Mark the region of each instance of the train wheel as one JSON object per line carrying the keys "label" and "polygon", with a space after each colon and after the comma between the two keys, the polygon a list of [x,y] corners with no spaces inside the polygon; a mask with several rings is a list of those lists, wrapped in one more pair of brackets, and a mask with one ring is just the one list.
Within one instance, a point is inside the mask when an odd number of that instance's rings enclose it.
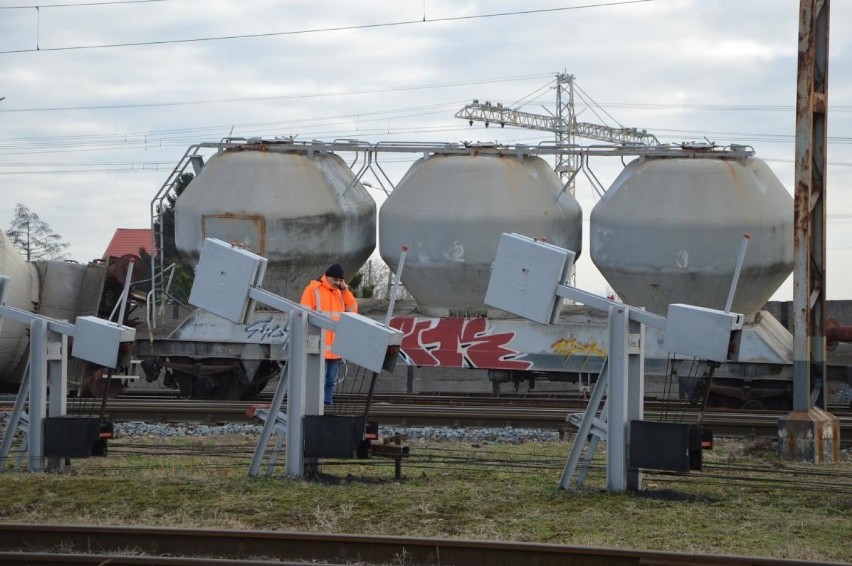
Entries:
{"label": "train wheel", "polygon": [[180,397],[185,398],[190,398],[194,397],[194,377],[191,375],[183,372],[173,371],[174,380],[176,381],[180,393]]}
{"label": "train wheel", "polygon": [[708,397],[705,407],[720,408],[727,408],[732,409],[738,407],[739,403],[738,400],[732,397],[720,394],[716,392],[711,392]]}
{"label": "train wheel", "polygon": [[119,396],[123,391],[124,387],[119,376],[111,379],[107,379],[108,369],[89,364],[87,368],[83,379],[82,388],[85,396],[90,396],[96,398],[101,398],[105,395],[109,398],[113,398]]}
{"label": "train wheel", "polygon": [[744,410],[765,410],[767,409],[766,405],[763,400],[757,399],[750,399],[743,402],[740,408]]}
{"label": "train wheel", "polygon": [[261,363],[251,384],[245,387],[241,396],[241,400],[251,400],[263,390],[269,383],[273,379],[281,374],[283,366],[277,362],[267,360]]}
{"label": "train wheel", "polygon": [[229,373],[224,378],[225,382],[217,388],[217,393],[216,398],[220,398],[224,400],[240,400],[246,388],[238,376]]}
{"label": "train wheel", "polygon": [[781,410],[792,411],[792,398],[790,397],[780,395],[772,397],[766,399],[766,405],[767,409],[772,410]]}
{"label": "train wheel", "polygon": [[[221,361],[209,360],[210,364],[215,364],[219,371],[206,373],[200,370],[201,375],[195,375],[172,368],[172,373],[180,391],[180,396],[186,398],[218,400],[235,400],[251,399],[266,387],[270,380],[280,373],[280,366],[278,362],[266,360],[259,365],[251,382],[248,382],[244,368],[239,360],[228,367]],[[181,367],[198,369],[202,367],[191,360],[180,360]]]}

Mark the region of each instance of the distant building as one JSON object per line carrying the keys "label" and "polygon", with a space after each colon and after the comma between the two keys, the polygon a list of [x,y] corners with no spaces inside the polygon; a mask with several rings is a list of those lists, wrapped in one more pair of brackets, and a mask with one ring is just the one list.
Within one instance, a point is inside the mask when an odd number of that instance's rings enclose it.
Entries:
{"label": "distant building", "polygon": [[145,249],[146,253],[151,254],[151,228],[136,229],[132,228],[117,228],[101,259],[106,259],[110,257],[120,257],[126,254],[133,254],[138,256],[140,253],[140,248]]}

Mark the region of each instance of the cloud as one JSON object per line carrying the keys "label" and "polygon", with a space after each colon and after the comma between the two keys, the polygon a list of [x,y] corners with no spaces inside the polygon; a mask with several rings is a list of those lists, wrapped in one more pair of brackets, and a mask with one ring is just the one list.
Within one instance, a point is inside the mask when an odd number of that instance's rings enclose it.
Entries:
{"label": "cloud", "polygon": [[[228,135],[272,137],[297,134],[300,139],[360,138],[369,141],[491,141],[537,143],[554,139],[550,134],[528,130],[470,127],[452,115],[472,98],[512,104],[526,100],[525,111],[553,112],[555,93],[547,84],[559,70],[570,72],[596,107],[577,99],[582,121],[646,128],[664,141],[701,140],[752,145],[792,192],[793,178],[798,2],[747,0],[736,3],[672,0],[533,13],[524,12],[592,4],[552,0],[491,2],[438,0],[354,2],[331,0],[319,2],[258,0],[253,2],[168,0],[163,2],[7,10],[0,16],[0,52],[40,50],[0,55],[0,182],[0,226],[8,225],[15,202],[23,202],[71,243],[71,256],[82,262],[101,255],[116,227],[146,227],[150,221],[150,202],[190,144],[218,140]],[[829,196],[832,214],[852,214],[852,203],[843,188],[852,183],[848,154],[852,105],[852,67],[847,48],[852,7],[837,2],[832,6],[830,103],[841,110],[829,113]],[[47,51],[75,47],[261,34],[281,34],[241,39]],[[829,219],[829,246],[845,246],[852,237],[852,223]],[[387,156],[386,169],[398,180],[414,157]],[[581,177],[577,193],[587,215],[598,196]],[[622,164],[599,162],[596,171],[605,186],[613,180]],[[293,32],[410,21],[415,23],[335,31]],[[499,13],[518,14],[436,22],[430,20]]]}

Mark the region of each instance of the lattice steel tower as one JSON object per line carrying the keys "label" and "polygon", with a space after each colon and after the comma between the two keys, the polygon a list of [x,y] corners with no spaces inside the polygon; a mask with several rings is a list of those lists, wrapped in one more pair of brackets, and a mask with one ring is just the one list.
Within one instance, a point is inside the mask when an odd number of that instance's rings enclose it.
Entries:
{"label": "lattice steel tower", "polygon": [[[574,104],[574,76],[565,72],[556,74],[556,115],[545,115],[526,112],[497,103],[473,101],[457,112],[455,117],[467,120],[472,125],[474,121],[484,122],[486,127],[492,123],[542,131],[554,132],[556,144],[573,145],[577,137],[591,139],[620,145],[627,144],[656,145],[660,143],[653,134],[635,128],[613,127],[577,121]],[[577,168],[577,155],[561,154],[556,156],[555,169],[565,183],[570,181],[569,191],[574,195],[575,189],[571,175]]]}

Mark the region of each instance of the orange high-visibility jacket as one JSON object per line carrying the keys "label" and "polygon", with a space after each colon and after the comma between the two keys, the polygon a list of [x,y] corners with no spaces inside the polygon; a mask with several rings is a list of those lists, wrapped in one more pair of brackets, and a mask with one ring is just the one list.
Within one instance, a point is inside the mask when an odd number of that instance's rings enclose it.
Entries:
{"label": "orange high-visibility jacket", "polygon": [[[358,312],[357,302],[353,294],[348,290],[342,291],[331,286],[324,274],[319,280],[312,280],[304,290],[300,301],[302,305],[311,309],[330,316],[335,319],[340,317],[334,313],[345,312]],[[341,358],[330,350],[334,340],[334,333],[330,331],[325,331],[326,335],[325,342],[325,359],[338,359]]]}

